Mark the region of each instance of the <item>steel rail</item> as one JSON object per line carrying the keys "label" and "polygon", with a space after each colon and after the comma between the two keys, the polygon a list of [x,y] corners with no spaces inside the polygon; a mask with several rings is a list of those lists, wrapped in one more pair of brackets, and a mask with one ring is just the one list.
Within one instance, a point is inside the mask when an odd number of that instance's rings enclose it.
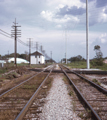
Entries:
{"label": "steel rail", "polygon": [[22,120],[27,111],[31,105],[34,100],[40,89],[43,85],[51,73],[52,72],[52,68],[49,73],[45,78],[43,82],[42,82],[38,88],[32,96],[24,107],[15,119],[16,120]]}
{"label": "steel rail", "polygon": [[88,102],[83,96],[79,90],[75,85],[71,79],[69,77],[65,71],[65,69],[64,71],[60,65],[60,69],[61,68],[63,72],[70,81],[72,84],[74,88],[81,98],[85,103],[87,106],[92,112],[93,116],[95,119],[96,120],[101,120],[101,118],[99,116],[91,106]]}
{"label": "steel rail", "polygon": [[101,92],[105,94],[107,94],[107,90],[103,88],[95,83],[91,81],[79,74],[69,69],[68,67],[64,66],[66,68],[70,71],[75,74],[81,78],[85,80],[95,87]]}
{"label": "steel rail", "polygon": [[51,67],[53,66],[49,66],[45,68],[44,69],[44,70],[40,72],[35,75],[34,75],[26,80],[27,81],[24,81],[10,89],[0,95],[0,99],[1,98],[5,96],[11,92],[19,87],[23,84],[30,80],[34,77],[43,72],[50,67]]}

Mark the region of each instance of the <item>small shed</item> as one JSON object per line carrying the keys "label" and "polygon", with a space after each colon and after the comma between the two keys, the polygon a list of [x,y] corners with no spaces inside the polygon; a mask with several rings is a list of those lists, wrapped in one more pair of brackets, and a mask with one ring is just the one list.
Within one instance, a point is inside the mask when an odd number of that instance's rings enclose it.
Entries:
{"label": "small shed", "polygon": [[45,58],[43,54],[37,51],[33,53],[30,55],[31,64],[44,64],[45,62]]}

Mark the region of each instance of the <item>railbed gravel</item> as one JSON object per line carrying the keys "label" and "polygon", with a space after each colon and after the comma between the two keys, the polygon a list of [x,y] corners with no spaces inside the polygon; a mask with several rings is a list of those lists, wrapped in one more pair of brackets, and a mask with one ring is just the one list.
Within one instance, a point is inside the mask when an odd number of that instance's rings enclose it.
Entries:
{"label": "railbed gravel", "polygon": [[80,120],[80,118],[74,113],[73,108],[72,102],[70,96],[68,94],[67,87],[63,80],[62,81],[63,77],[62,76],[56,75],[56,77],[54,78],[52,86],[49,92],[49,93],[45,99],[46,103],[44,105],[42,109],[42,113],[39,114],[40,120]]}

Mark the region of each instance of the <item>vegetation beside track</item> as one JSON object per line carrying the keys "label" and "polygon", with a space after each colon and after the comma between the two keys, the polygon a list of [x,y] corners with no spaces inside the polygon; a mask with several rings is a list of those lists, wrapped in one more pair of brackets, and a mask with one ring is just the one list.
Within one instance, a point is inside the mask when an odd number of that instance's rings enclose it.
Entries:
{"label": "vegetation beside track", "polygon": [[[87,68],[86,65],[86,61],[74,61],[76,62],[68,63],[67,66],[71,68],[85,69]],[[100,69],[106,71],[107,71],[107,64],[104,63],[104,64],[100,66],[101,65],[97,66],[99,65],[92,65],[90,62],[90,68],[95,69]],[[65,65],[66,65],[66,64],[65,63]]]}
{"label": "vegetation beside track", "polygon": [[51,64],[45,64],[31,65],[29,67],[29,64],[21,63],[22,64],[17,64],[17,67],[15,67],[13,63],[8,63],[4,64],[4,67],[2,68],[0,68],[0,78],[2,73],[3,74],[12,70],[16,70],[16,69],[25,67],[30,68],[44,68],[48,66],[49,65]]}

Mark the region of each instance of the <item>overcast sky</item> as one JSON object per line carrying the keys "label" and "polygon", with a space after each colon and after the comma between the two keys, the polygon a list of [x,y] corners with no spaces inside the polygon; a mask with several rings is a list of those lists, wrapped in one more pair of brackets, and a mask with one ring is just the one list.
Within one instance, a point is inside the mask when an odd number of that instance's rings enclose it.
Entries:
{"label": "overcast sky", "polygon": [[[21,37],[20,39],[26,43],[27,43],[28,39],[26,38],[33,38],[32,40],[34,46],[36,41],[40,44],[38,45],[43,45],[43,48],[50,57],[50,51],[52,51],[52,57],[57,61],[61,60],[60,59],[65,57],[65,50],[66,40],[67,42],[67,58],[69,58],[78,55],[82,55],[85,59],[86,57],[86,5],[86,0],[0,0],[0,29],[1,29],[9,33],[11,33],[12,28],[11,28],[16,17],[18,25],[21,25]],[[93,58],[95,56],[94,47],[95,45],[99,45],[101,46],[101,50],[103,53],[103,57],[107,57],[107,51],[106,53],[107,47],[107,0],[89,0],[89,37],[90,58]],[[14,51],[14,39],[9,38],[4,36],[0,33],[0,55],[4,55],[8,53],[13,53]],[[23,45],[18,42],[18,46],[17,51],[19,53],[24,53],[24,52],[29,50],[28,47],[27,47]],[[32,52],[36,51],[32,48]]]}

